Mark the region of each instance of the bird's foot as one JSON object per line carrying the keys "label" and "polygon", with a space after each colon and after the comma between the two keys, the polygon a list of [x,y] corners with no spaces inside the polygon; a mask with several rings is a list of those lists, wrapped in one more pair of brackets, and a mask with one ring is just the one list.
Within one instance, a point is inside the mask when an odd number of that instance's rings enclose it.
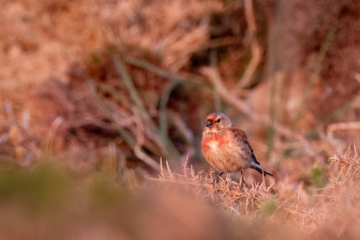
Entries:
{"label": "bird's foot", "polygon": [[216,179],[215,177],[212,181],[212,185],[214,190],[215,190],[216,184]]}
{"label": "bird's foot", "polygon": [[243,177],[243,174],[241,170],[241,178],[239,183],[240,187],[240,188],[244,188],[245,185],[248,189],[249,187],[245,181]]}
{"label": "bird's foot", "polygon": [[241,188],[244,189],[246,188],[244,187],[249,188],[248,184],[244,181],[243,180],[239,182],[240,190]]}
{"label": "bird's foot", "polygon": [[221,172],[217,175],[214,176],[216,177],[214,177],[212,182],[213,188],[215,192],[219,192],[221,190],[217,189],[219,190],[215,190],[216,186],[217,183],[221,183],[220,182],[221,175],[223,175],[223,172]]}

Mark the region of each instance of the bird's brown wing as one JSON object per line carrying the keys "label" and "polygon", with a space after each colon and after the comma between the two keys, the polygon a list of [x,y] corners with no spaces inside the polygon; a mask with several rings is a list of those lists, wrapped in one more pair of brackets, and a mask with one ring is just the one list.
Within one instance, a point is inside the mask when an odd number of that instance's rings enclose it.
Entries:
{"label": "bird's brown wing", "polygon": [[232,132],[235,138],[237,138],[239,140],[243,141],[250,146],[249,142],[245,133],[245,132],[238,128],[234,127],[231,127],[227,129]]}
{"label": "bird's brown wing", "polygon": [[255,163],[260,164],[257,160],[254,154],[250,144],[246,135],[245,132],[240,129],[236,127],[231,127],[227,129],[232,132],[234,135],[234,137],[241,141],[243,141],[248,145],[250,149],[252,154],[252,158]]}
{"label": "bird's brown wing", "polygon": [[251,157],[252,159],[250,164],[250,168],[254,169],[260,173],[261,174],[273,176],[273,175],[268,172],[260,166],[260,164],[257,160],[254,154],[250,144],[245,133],[245,132],[238,128],[234,127],[231,127],[227,129],[230,131],[231,131],[235,138],[239,140],[239,141],[243,141],[246,145],[247,144],[251,151]]}

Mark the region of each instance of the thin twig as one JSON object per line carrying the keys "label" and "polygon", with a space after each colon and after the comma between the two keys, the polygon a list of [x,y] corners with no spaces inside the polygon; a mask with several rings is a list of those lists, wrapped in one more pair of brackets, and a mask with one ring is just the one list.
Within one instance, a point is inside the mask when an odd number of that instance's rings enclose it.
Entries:
{"label": "thin twig", "polygon": [[[271,122],[269,117],[265,115],[260,115],[253,112],[249,106],[245,101],[241,100],[234,94],[225,88],[223,84],[219,73],[216,68],[206,67],[202,67],[200,70],[202,74],[208,77],[208,78],[217,89],[220,95],[224,101],[231,105],[238,110],[242,112],[250,118],[258,122],[269,125]],[[298,139],[302,144],[305,149],[309,154],[311,156],[315,156],[315,152],[309,143],[304,136],[297,132],[292,130],[285,126],[279,124],[275,124],[274,128],[277,132],[279,134],[283,136],[290,137],[294,137]]]}
{"label": "thin twig", "polygon": [[146,136],[155,142],[160,149],[162,153],[169,157],[171,156],[174,159],[179,159],[179,155],[176,149],[169,141],[165,147],[164,143],[161,139],[160,132],[153,122],[142,101],[139,94],[136,89],[134,84],[126,68],[117,54],[114,57],[114,62],[119,75],[121,77],[125,84],[133,101],[134,101],[138,109],[139,109],[141,118],[146,121],[146,122],[150,127],[146,128],[144,132],[145,132]]}
{"label": "thin twig", "polygon": [[180,159],[180,155],[178,151],[175,146],[174,146],[167,133],[167,104],[171,93],[175,87],[179,84],[179,80],[173,80],[175,81],[171,81],[163,93],[160,100],[159,118],[160,132],[159,134],[166,148],[170,154],[170,155],[176,159]]}
{"label": "thin twig", "polygon": [[154,169],[158,171],[160,170],[160,167],[158,163],[144,153],[141,149],[144,143],[144,127],[140,118],[136,120],[137,128],[137,141],[134,147],[134,152],[136,156]]}
{"label": "thin twig", "polygon": [[164,91],[161,97],[159,105],[159,117],[160,133],[164,141],[168,139],[167,132],[167,110],[166,112],[167,105],[170,95],[174,88],[178,85],[179,81],[175,80],[175,81],[170,82]]}
{"label": "thin twig", "polygon": [[131,78],[128,72],[118,55],[114,55],[114,61],[116,69],[119,75],[120,76],[121,76],[124,83],[127,88],[132,99],[137,106],[140,112],[140,116],[144,119],[147,120],[150,118],[148,113],[139,95]]}
{"label": "thin twig", "polygon": [[188,153],[186,160],[184,164],[184,175],[186,179],[188,178],[187,171],[187,165],[189,157],[189,155]]}
{"label": "thin twig", "polygon": [[167,168],[169,175],[172,179],[175,179],[170,169],[168,161],[166,161]]}
{"label": "thin twig", "polygon": [[237,96],[231,92],[227,90],[223,84],[219,73],[215,67],[203,67],[199,70],[203,75],[207,76],[217,90],[220,95],[223,99],[224,101],[233,106],[240,111],[250,116],[253,113],[247,103],[237,98]]}
{"label": "thin twig", "polygon": [[203,81],[198,76],[194,76],[184,77],[174,73],[165,70],[144,60],[139,60],[125,55],[124,60],[125,61],[133,65],[147,70],[161,77],[163,77],[172,80],[176,79],[179,81],[183,81],[192,82],[197,84],[204,85]]}
{"label": "thin twig", "polygon": [[108,84],[100,82],[99,85],[100,89],[107,92],[122,104],[125,105],[126,108],[131,109],[132,105],[129,101],[128,98],[114,87]]}
{"label": "thin twig", "polygon": [[304,94],[302,97],[300,107],[299,105],[297,116],[295,122],[299,122],[301,118],[308,99],[315,83],[319,77],[320,71],[327,52],[330,47],[332,42],[334,38],[335,32],[337,28],[333,26],[334,27],[331,27],[326,36],[325,41],[322,45],[318,54],[317,55],[315,63],[313,67],[311,76],[309,81],[304,92]]}
{"label": "thin twig", "polygon": [[241,44],[241,39],[240,39],[237,37],[231,36],[227,36],[229,37],[224,37],[220,38],[212,39],[208,41],[207,42],[202,48],[203,49],[212,49],[224,46],[233,45],[237,45]]}
{"label": "thin twig", "polygon": [[244,5],[245,15],[251,37],[251,44],[250,42],[252,57],[249,64],[246,69],[238,84],[238,87],[242,87],[247,86],[251,83],[252,78],[257,68],[261,61],[262,57],[262,52],[263,52],[259,43],[256,34],[257,32],[255,19],[254,14],[253,4],[252,0],[245,0]]}
{"label": "thin twig", "polygon": [[8,100],[6,98],[5,103],[5,107],[8,118],[9,123],[10,122],[12,122],[16,119],[14,117],[12,103]]}
{"label": "thin twig", "polygon": [[188,127],[184,121],[181,117],[180,114],[174,111],[168,110],[169,120],[170,120],[172,125],[177,129],[180,135],[185,142],[190,145],[193,145],[194,139],[193,133]]}
{"label": "thin twig", "polygon": [[160,173],[162,178],[165,179],[166,178],[163,170],[162,159],[162,157],[160,157]]}

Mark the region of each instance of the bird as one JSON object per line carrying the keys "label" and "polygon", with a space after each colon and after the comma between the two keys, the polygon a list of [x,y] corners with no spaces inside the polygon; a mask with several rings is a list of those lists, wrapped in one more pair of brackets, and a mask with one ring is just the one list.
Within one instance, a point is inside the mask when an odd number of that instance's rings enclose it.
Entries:
{"label": "bird", "polygon": [[252,168],[265,176],[268,175],[273,176],[273,175],[261,167],[255,156],[252,148],[244,131],[237,127],[231,122],[230,118],[223,113],[217,112],[213,112],[206,117],[206,123],[202,134],[201,147],[203,155],[209,164],[218,171],[220,176],[224,173],[231,173],[241,171],[241,186],[244,182],[247,187],[247,185],[243,177],[243,170],[245,169]]}

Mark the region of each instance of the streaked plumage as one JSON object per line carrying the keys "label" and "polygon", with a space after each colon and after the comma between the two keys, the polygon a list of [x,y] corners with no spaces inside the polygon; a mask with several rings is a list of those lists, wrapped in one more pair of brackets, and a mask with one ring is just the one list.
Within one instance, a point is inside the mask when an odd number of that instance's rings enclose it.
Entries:
{"label": "streaked plumage", "polygon": [[245,133],[240,129],[234,126],[228,117],[224,114],[215,112],[207,116],[206,121],[206,125],[203,132],[201,146],[203,155],[210,165],[222,173],[230,173],[245,170],[243,169],[251,168],[266,176],[267,175],[274,176],[261,167],[255,156]]}

